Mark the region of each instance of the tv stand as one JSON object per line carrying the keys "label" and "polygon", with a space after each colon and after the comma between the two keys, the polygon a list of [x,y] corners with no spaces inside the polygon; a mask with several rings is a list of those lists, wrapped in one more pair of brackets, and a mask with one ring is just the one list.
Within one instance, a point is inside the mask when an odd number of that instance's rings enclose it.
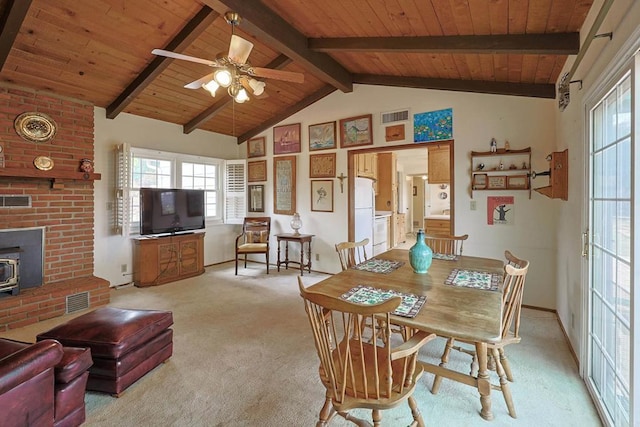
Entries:
{"label": "tv stand", "polygon": [[154,286],[199,275],[204,273],[204,233],[189,232],[162,236],[143,236],[134,239],[134,272],[133,277],[135,286],[140,287]]}

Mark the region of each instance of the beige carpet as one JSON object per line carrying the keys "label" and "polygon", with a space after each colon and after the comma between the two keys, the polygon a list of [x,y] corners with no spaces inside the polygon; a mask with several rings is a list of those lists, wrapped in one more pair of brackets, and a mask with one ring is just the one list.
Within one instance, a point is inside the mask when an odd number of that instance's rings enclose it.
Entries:
{"label": "beige carpet", "polygon": [[[92,392],[87,393],[87,426],[314,426],[324,398],[324,389],[317,378],[317,359],[302,303],[297,292],[296,270],[276,272],[266,275],[264,265],[251,263],[234,278],[232,262],[207,268],[205,275],[152,288],[129,287],[112,291],[112,306],[168,310],[174,313],[174,356],[134,384],[119,398]],[[597,426],[601,425],[554,315],[543,311],[524,310],[522,322],[523,343],[507,348],[515,378],[512,388],[518,419],[513,419],[508,414],[500,392],[492,392],[494,420],[488,423],[479,416],[480,404],[477,391],[466,385],[444,380],[438,395],[429,393],[433,376],[425,374],[417,388],[416,397],[427,426]],[[73,317],[66,316],[2,334],[9,338],[34,341],[35,335]],[[383,426],[406,426],[412,420],[408,407],[404,404],[383,414]],[[435,360],[442,351],[443,340],[427,343],[420,358]],[[468,370],[468,359],[454,351],[450,365],[464,371]],[[325,275],[313,273],[304,275],[304,283],[309,285],[323,279]],[[331,426],[352,425],[337,417]]]}

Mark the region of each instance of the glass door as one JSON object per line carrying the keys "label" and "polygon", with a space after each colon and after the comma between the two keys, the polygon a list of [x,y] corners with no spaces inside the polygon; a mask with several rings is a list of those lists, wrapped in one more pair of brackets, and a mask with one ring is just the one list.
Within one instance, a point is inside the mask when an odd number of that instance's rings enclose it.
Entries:
{"label": "glass door", "polygon": [[589,249],[588,335],[587,384],[600,410],[611,426],[629,426],[631,421],[631,360],[632,290],[634,285],[633,268],[633,204],[635,199],[633,191],[632,107],[632,75],[628,70],[609,90],[589,112],[590,155],[589,228],[591,232]]}

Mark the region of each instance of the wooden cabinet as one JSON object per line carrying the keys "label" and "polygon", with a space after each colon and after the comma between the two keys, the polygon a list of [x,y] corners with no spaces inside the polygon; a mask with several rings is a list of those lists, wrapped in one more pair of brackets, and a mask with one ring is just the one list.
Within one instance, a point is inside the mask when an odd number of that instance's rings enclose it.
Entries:
{"label": "wooden cabinet", "polygon": [[518,190],[524,190],[529,192],[529,198],[531,198],[531,186],[530,182],[531,170],[531,147],[518,150],[511,150],[499,149],[495,152],[471,152],[471,198],[473,198],[474,191],[507,191],[512,192]]}
{"label": "wooden cabinet", "polygon": [[377,179],[377,153],[365,153],[356,155],[356,172],[357,176],[370,178]]}
{"label": "wooden cabinet", "polygon": [[204,233],[187,234],[158,237],[141,237],[134,240],[134,284],[139,287],[153,286],[202,274],[204,273]]}
{"label": "wooden cabinet", "polygon": [[428,180],[429,184],[441,184],[450,182],[450,156],[449,145],[445,144],[429,144],[428,151]]}
{"label": "wooden cabinet", "polygon": [[550,159],[549,180],[549,186],[534,189],[539,193],[551,198],[558,198],[564,200],[568,200],[568,150],[564,150],[563,152],[553,152]]}
{"label": "wooden cabinet", "polygon": [[428,218],[424,220],[424,229],[426,234],[433,235],[451,235],[450,224],[450,220],[442,219],[430,219]]}
{"label": "wooden cabinet", "polygon": [[406,214],[402,213],[394,214],[395,218],[395,241],[394,247],[406,241]]}

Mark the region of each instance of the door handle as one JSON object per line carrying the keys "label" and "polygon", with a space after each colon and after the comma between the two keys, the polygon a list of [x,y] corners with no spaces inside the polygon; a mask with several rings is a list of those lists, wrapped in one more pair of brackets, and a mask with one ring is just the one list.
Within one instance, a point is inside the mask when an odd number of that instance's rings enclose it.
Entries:
{"label": "door handle", "polygon": [[582,233],[582,251],[581,256],[585,258],[588,256],[589,252],[589,240],[588,229]]}

